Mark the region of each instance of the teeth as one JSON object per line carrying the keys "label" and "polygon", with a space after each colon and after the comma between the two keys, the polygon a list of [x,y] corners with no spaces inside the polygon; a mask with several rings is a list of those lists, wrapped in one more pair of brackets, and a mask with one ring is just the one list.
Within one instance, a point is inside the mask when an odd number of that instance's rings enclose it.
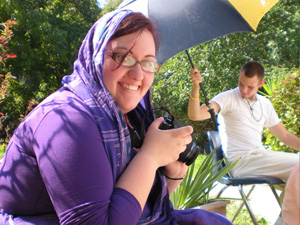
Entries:
{"label": "teeth", "polygon": [[137,90],[138,88],[138,86],[129,85],[127,84],[123,84],[123,87],[131,90]]}

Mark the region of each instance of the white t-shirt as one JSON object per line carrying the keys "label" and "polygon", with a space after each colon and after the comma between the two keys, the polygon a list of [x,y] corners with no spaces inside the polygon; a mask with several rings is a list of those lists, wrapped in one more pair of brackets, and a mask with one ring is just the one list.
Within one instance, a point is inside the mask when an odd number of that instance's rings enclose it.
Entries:
{"label": "white t-shirt", "polygon": [[242,98],[238,86],[237,88],[223,92],[215,96],[211,101],[218,103],[220,107],[220,111],[218,115],[219,131],[223,150],[228,161],[233,161],[244,155],[250,151],[257,149],[264,149],[262,142],[262,131],[264,127],[271,127],[279,123],[280,121],[270,100],[263,96],[258,94],[256,96],[256,101],[249,102],[252,108],[252,111],[246,99]]}

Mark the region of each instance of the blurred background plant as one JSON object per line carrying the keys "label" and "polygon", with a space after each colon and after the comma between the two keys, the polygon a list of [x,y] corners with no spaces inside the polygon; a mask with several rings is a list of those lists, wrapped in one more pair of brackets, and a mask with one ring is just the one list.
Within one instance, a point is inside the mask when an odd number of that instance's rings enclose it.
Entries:
{"label": "blurred background plant", "polygon": [[[278,68],[274,67],[272,74],[277,74],[274,76],[269,76],[266,81],[262,88],[263,90],[260,94],[266,95],[271,101],[278,114],[279,118],[281,118],[281,121],[290,132],[294,132],[298,136],[300,136],[300,122],[299,118],[300,106],[300,85],[299,81],[300,77],[299,68],[295,69],[289,70],[285,68]],[[268,129],[264,129],[263,133],[264,139],[264,143],[266,147],[275,150],[291,152],[298,152],[292,149],[285,145],[272,135],[272,134]]]}
{"label": "blurred background plant", "polygon": [[[8,90],[11,85],[13,77],[10,71],[9,72],[9,67],[6,67],[6,62],[8,59],[12,59],[17,57],[16,54],[12,53],[8,46],[11,39],[13,35],[12,26],[17,24],[17,22],[12,20],[7,20],[6,22],[2,23],[0,23],[0,105],[5,98],[8,94]],[[4,130],[6,132],[7,132],[7,128],[5,129],[5,118],[7,118],[7,113],[4,112],[2,107],[0,110],[0,131]],[[5,138],[2,142],[1,135],[0,138],[0,154],[3,154],[5,145]]]}
{"label": "blurred background plant", "polygon": [[0,2],[0,22],[9,20],[18,22],[11,29],[13,35],[6,46],[19,57],[7,60],[2,70],[10,72],[9,77],[7,76],[5,93],[1,98],[0,109],[3,115],[0,119],[0,142],[5,143],[9,140],[14,130],[19,123],[31,110],[38,103],[61,86],[60,82],[63,76],[72,72],[73,68],[73,63],[77,57],[77,52],[84,37],[88,30],[96,20],[100,17],[101,11],[96,1],[88,0],[77,1],[75,0],[66,1],[62,0],[49,1],[43,0],[4,0]]}

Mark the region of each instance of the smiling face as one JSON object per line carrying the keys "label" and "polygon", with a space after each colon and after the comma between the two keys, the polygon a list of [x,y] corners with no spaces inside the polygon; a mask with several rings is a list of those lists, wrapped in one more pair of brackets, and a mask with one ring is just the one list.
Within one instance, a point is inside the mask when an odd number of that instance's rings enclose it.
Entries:
{"label": "smiling face", "polygon": [[242,71],[239,76],[239,80],[238,84],[239,90],[241,94],[242,97],[248,99],[252,101],[255,100],[255,97],[258,90],[263,85],[264,81],[265,80],[260,80],[258,76],[248,77],[245,75],[244,71]]}
{"label": "smiling face", "polygon": [[[141,65],[138,63],[132,67],[119,66],[113,59],[110,53],[105,53],[103,69],[103,80],[107,89],[115,100],[122,113],[125,114],[134,109],[149,89],[151,87],[154,77],[154,73],[146,72],[141,69]],[[132,56],[139,61],[155,61],[155,45],[153,37],[149,30],[144,30],[141,34],[138,32],[122,36],[113,40],[109,41],[106,50],[125,54],[129,51],[128,55]]]}

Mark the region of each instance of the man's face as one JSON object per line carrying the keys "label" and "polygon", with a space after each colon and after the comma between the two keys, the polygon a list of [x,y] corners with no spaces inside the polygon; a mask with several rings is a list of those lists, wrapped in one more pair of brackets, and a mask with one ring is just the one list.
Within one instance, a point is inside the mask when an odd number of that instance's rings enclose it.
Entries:
{"label": "man's face", "polygon": [[238,84],[239,90],[241,94],[242,97],[251,100],[255,100],[255,97],[259,88],[263,86],[264,80],[260,80],[257,75],[251,78],[247,77],[244,73],[244,71],[242,71],[239,76],[239,80]]}

